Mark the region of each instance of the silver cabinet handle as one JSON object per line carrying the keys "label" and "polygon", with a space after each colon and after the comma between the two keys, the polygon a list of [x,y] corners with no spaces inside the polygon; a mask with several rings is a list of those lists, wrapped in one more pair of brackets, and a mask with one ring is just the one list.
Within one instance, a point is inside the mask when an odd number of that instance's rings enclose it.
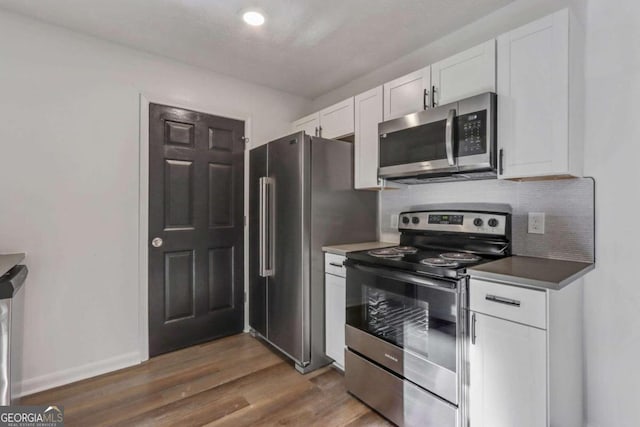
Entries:
{"label": "silver cabinet handle", "polygon": [[471,343],[475,345],[476,341],[476,321],[477,321],[475,313],[472,313],[471,324]]}
{"label": "silver cabinet handle", "polygon": [[163,246],[163,239],[159,237],[155,237],[152,241],[151,243],[153,247],[158,248]]}
{"label": "silver cabinet handle", "polygon": [[342,268],[345,266],[342,264],[333,262],[329,262],[329,265],[336,267]]}
{"label": "silver cabinet handle", "polygon": [[456,109],[450,109],[448,113],[446,124],[446,128],[445,145],[447,158],[449,166],[453,166],[455,165],[453,141],[454,137],[454,122],[456,114]]}
{"label": "silver cabinet handle", "polygon": [[512,299],[497,296],[493,295],[486,295],[485,299],[492,302],[509,305],[511,306],[520,307],[521,303],[520,301]]}
{"label": "silver cabinet handle", "polygon": [[435,86],[436,85],[432,85],[431,96],[431,102],[432,108],[435,108],[437,105],[437,103],[435,99],[435,95],[437,90]]}
{"label": "silver cabinet handle", "polygon": [[499,151],[499,174],[502,175],[504,174],[504,150],[501,148]]}
{"label": "silver cabinet handle", "polygon": [[429,91],[425,88],[423,91],[423,110],[425,110],[429,108],[429,104],[428,100],[429,96]]}

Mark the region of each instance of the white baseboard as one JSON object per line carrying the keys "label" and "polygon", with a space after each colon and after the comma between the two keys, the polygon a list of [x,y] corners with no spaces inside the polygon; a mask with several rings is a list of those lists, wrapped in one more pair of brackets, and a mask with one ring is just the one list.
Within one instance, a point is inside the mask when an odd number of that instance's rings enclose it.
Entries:
{"label": "white baseboard", "polygon": [[15,397],[20,397],[74,382],[110,372],[135,365],[140,363],[141,359],[138,351],[129,353],[71,368],[33,378],[25,379],[16,389],[17,392]]}

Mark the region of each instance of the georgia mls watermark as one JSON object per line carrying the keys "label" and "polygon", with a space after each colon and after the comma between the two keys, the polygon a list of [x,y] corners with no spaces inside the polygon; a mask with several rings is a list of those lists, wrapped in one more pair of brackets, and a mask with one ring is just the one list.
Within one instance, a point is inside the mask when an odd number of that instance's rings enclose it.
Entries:
{"label": "georgia mls watermark", "polygon": [[63,406],[0,406],[0,427],[60,427],[64,426],[64,410]]}

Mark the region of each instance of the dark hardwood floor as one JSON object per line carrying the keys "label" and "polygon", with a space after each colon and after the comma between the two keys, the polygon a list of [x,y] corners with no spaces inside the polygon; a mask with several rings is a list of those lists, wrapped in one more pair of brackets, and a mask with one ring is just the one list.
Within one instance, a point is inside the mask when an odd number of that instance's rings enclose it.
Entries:
{"label": "dark hardwood floor", "polygon": [[333,368],[327,367],[303,376],[298,373],[289,362],[247,334],[241,334],[160,356],[136,366],[24,397],[19,402],[25,405],[64,404],[65,426],[129,425],[150,426],[265,426],[278,425],[301,426],[386,426],[390,424],[346,392],[343,376]]}

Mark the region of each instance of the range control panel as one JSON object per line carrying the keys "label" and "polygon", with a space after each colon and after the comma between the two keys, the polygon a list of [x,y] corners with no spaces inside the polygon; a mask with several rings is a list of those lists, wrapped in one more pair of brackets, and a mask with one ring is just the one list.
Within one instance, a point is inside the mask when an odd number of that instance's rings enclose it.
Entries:
{"label": "range control panel", "polygon": [[398,230],[403,230],[456,232],[474,234],[478,234],[505,235],[507,230],[507,222],[508,214],[502,213],[470,212],[419,211],[414,212],[405,212],[399,215]]}

